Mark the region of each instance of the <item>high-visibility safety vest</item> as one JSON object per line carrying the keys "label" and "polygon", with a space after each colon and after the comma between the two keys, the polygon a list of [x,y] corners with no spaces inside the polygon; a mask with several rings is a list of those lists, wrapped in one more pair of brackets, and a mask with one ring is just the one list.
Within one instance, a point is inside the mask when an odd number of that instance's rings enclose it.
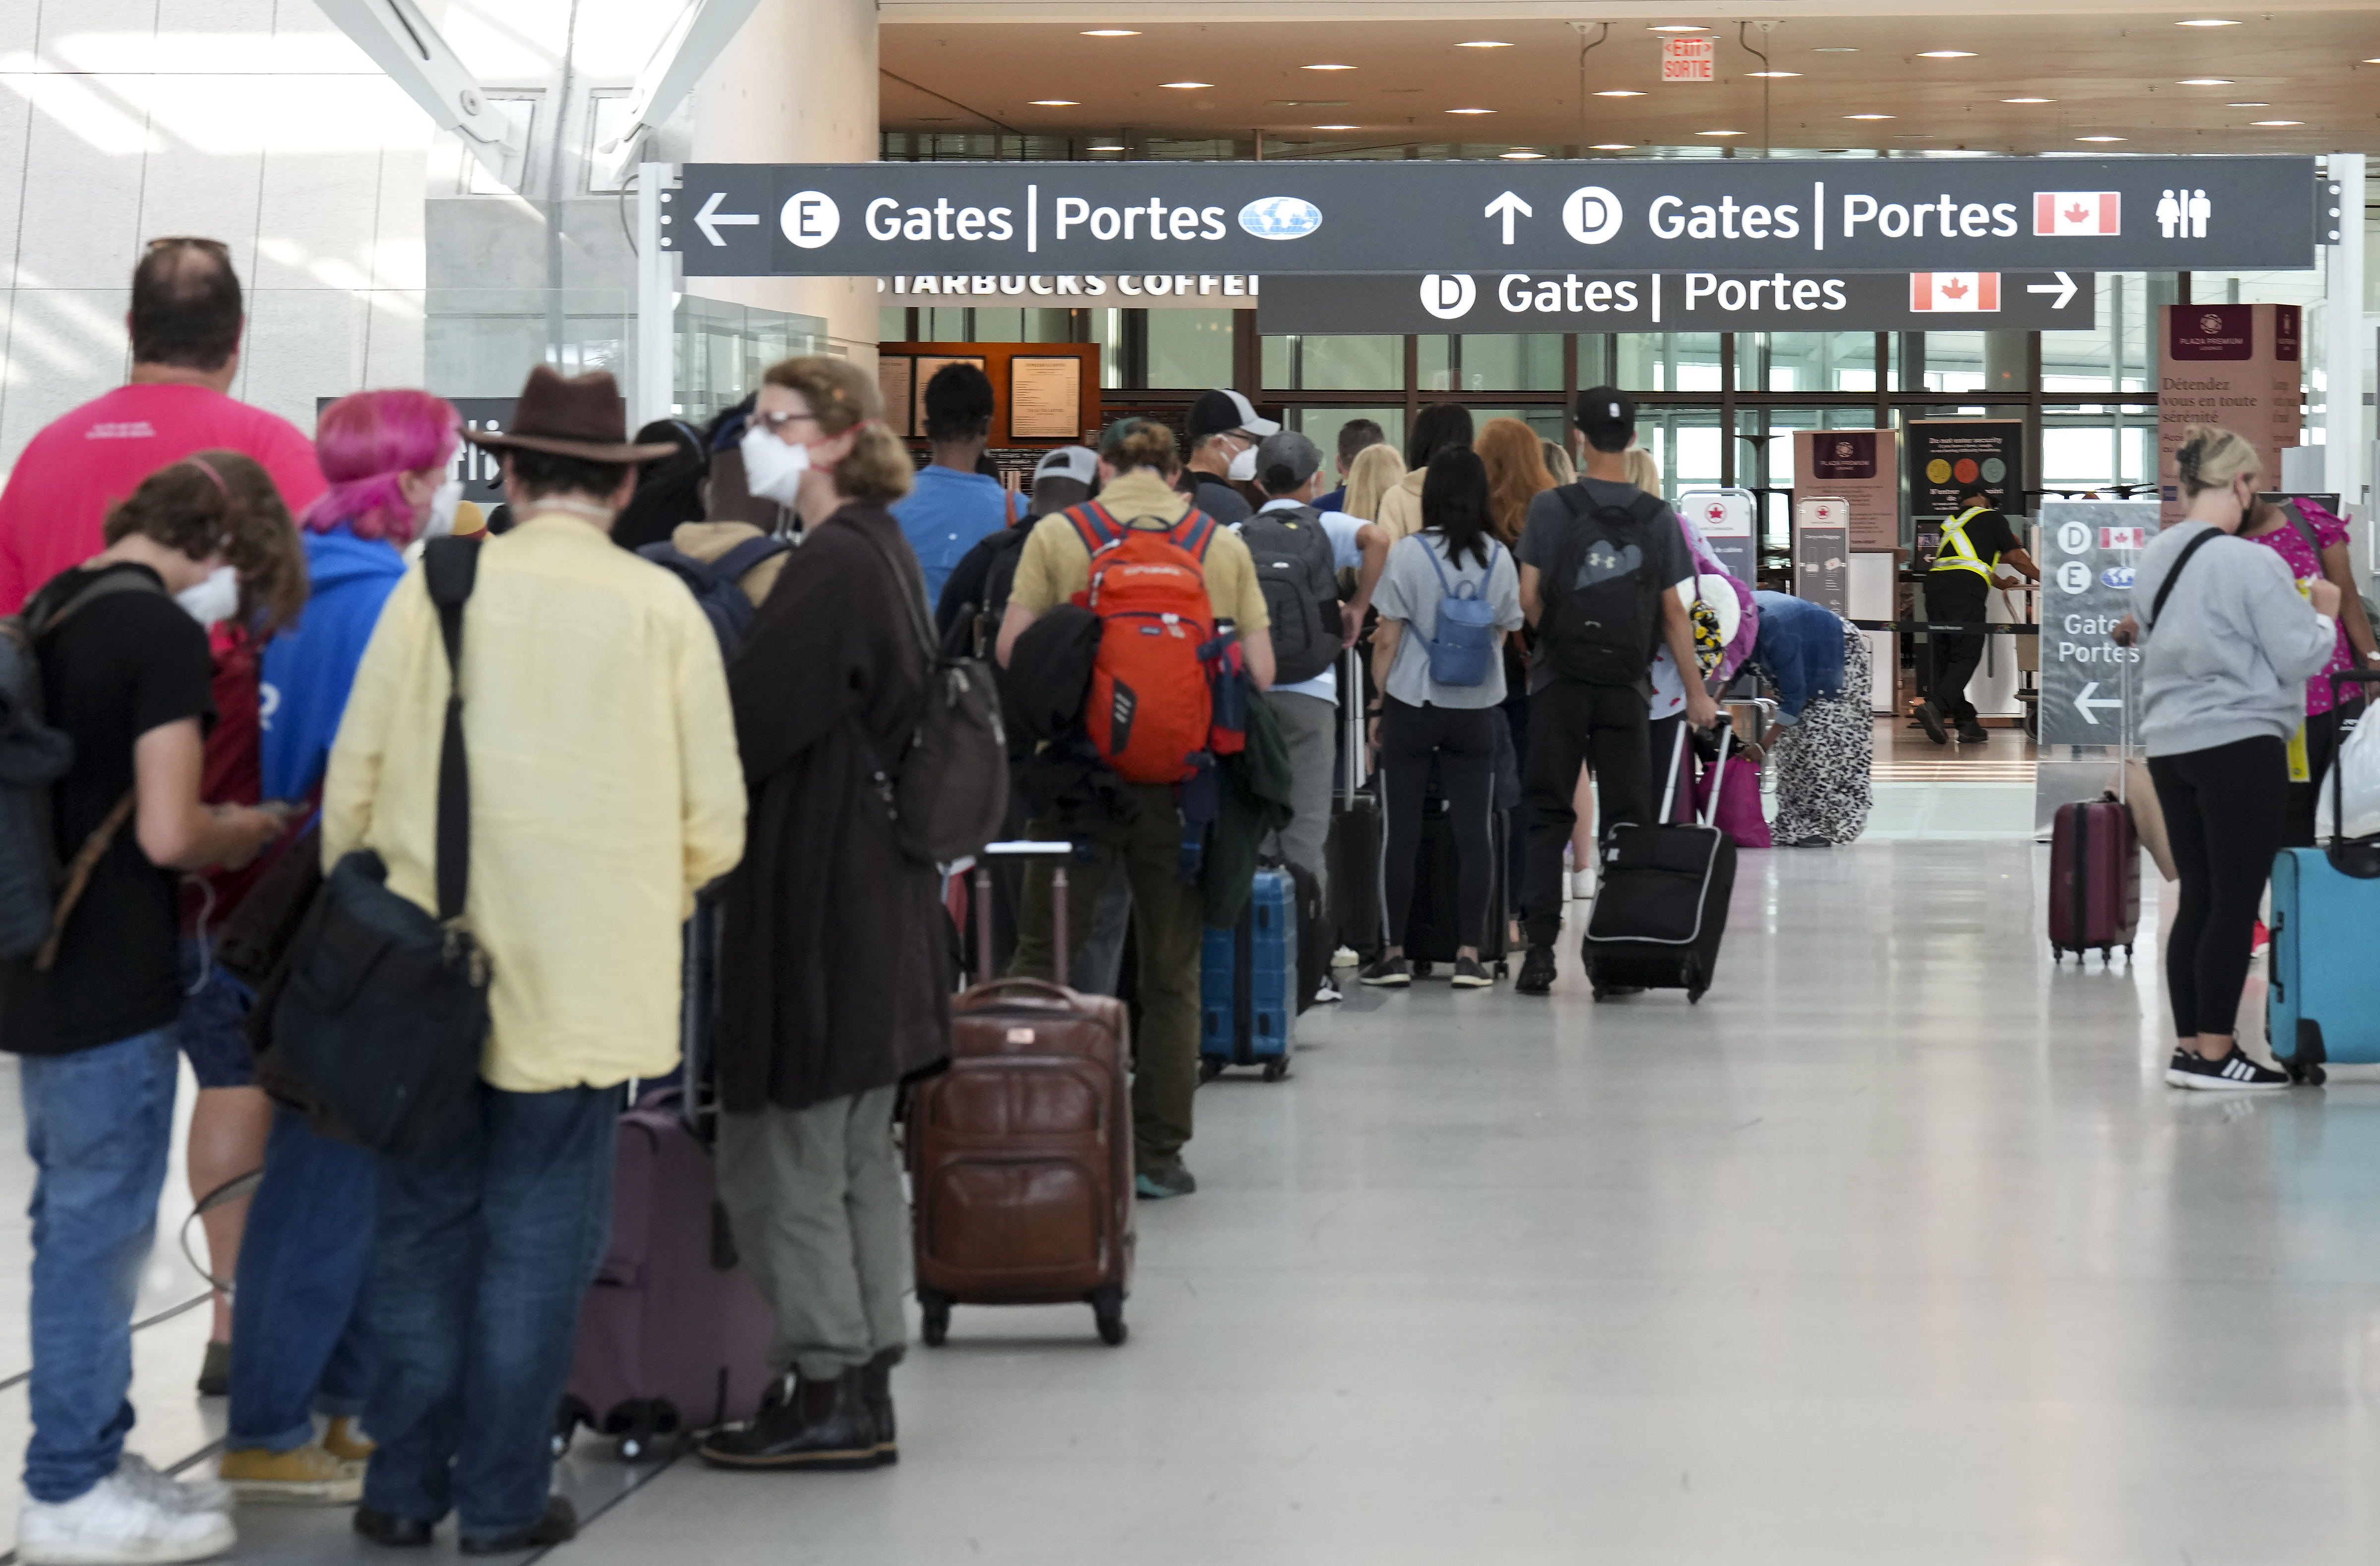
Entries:
{"label": "high-visibility safety vest", "polygon": [[1988,564],[1980,558],[1965,532],[1966,524],[1991,508],[1986,505],[1976,505],[1945,524],[1943,538],[1931,569],[1935,571],[1956,570],[1971,571],[1988,579],[1993,578],[2000,557],[1997,550]]}

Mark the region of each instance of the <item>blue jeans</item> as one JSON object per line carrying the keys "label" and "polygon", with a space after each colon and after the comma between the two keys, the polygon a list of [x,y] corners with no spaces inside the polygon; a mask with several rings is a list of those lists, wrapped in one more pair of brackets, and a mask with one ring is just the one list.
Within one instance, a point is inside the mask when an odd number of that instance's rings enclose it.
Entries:
{"label": "blue jeans", "polygon": [[38,1171],[30,1213],[32,1232],[30,1410],[34,1427],[27,1453],[24,1481],[32,1497],[48,1503],[73,1500],[115,1471],[135,1416],[128,1397],[132,1371],[130,1326],[142,1267],[152,1248],[157,1207],[168,1160],[179,1063],[171,1026],[60,1056],[21,1056],[19,1072],[28,1150]]}
{"label": "blue jeans", "polygon": [[493,1538],[530,1525],[543,1515],[552,1479],[551,1436],[572,1360],[577,1317],[607,1242],[619,1091],[581,1087],[528,1095],[480,1086],[479,1121],[458,1142],[431,1154],[381,1158],[375,1253],[368,1296],[376,1362],[363,1422],[378,1445],[366,1475],[365,1503],[390,1515],[434,1523],[455,1509],[466,1538]]}
{"label": "blue jeans", "polygon": [[362,1300],[371,1258],[379,1166],[370,1151],[314,1135],[300,1113],[278,1107],[265,1155],[263,1178],[251,1201],[240,1253],[234,1305],[234,1337],[242,1345],[231,1363],[228,1447],[288,1451],[314,1439],[311,1414],[359,1414],[368,1388],[370,1340]]}

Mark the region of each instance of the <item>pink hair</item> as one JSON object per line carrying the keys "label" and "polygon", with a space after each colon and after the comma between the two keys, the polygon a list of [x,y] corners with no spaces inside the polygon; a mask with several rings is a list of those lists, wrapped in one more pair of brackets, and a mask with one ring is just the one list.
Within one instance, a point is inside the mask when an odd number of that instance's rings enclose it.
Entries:
{"label": "pink hair", "polygon": [[459,414],[447,401],[423,391],[398,389],[356,393],[336,400],[321,414],[316,440],[318,461],[330,488],[304,512],[302,527],[322,533],[345,520],[359,539],[385,540],[401,548],[412,540],[415,523],[397,484],[400,474],[444,466],[456,451]]}

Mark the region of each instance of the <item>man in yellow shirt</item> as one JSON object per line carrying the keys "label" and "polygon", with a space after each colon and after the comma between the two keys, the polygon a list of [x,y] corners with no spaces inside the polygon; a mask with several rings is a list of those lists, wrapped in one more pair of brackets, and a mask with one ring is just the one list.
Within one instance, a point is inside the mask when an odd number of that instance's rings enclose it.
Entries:
{"label": "man in yellow shirt", "polygon": [[[1197,885],[1182,878],[1180,810],[1172,785],[1123,783],[1124,809],[1087,828],[1089,860],[1070,869],[1069,939],[1088,935],[1100,893],[1117,868],[1128,878],[1138,956],[1138,997],[1143,1009],[1134,1083],[1137,1190],[1151,1200],[1189,1193],[1196,1187],[1180,1155],[1192,1135],[1192,1099],[1196,1086],[1203,904]],[[1180,463],[1172,431],[1155,421],[1127,419],[1110,430],[1101,444],[1099,504],[1120,525],[1168,528],[1189,513],[1192,502],[1172,487]],[[1070,520],[1063,514],[1042,517],[1024,545],[998,641],[998,658],[1005,666],[1020,636],[1040,616],[1088,587],[1090,555]],[[1236,532],[1217,528],[1202,562],[1205,586],[1215,618],[1235,625],[1256,688],[1269,688],[1274,668],[1269,617],[1251,556]],[[1013,973],[1045,977],[1053,974],[1051,878],[1049,867],[1036,865],[1026,877]],[[1051,817],[1032,823],[1027,835],[1039,840],[1080,839],[1086,825]]]}
{"label": "man in yellow shirt", "polygon": [[[365,1419],[377,1442],[355,1529],[383,1545],[428,1544],[433,1524],[456,1510],[465,1548],[487,1553],[552,1544],[576,1532],[568,1501],[550,1497],[552,1421],[570,1367],[578,1308],[605,1242],[620,1085],[665,1074],[678,1061],[680,929],[698,890],[733,868],[742,855],[746,794],[719,648],[706,619],[679,581],[609,542],[611,520],[631,495],[637,464],[673,448],[627,444],[620,395],[608,373],[566,379],[541,366],[532,371],[509,433],[466,437],[501,450],[516,527],[483,545],[465,613],[460,682],[470,781],[470,871],[464,919],[490,960],[492,1020],[478,1122],[435,1153],[382,1158],[370,1312],[379,1359]],[[378,852],[394,892],[433,908],[436,787],[449,680],[437,616],[418,567],[394,590],[370,642],[328,763],[322,836],[326,866],[357,848]]]}

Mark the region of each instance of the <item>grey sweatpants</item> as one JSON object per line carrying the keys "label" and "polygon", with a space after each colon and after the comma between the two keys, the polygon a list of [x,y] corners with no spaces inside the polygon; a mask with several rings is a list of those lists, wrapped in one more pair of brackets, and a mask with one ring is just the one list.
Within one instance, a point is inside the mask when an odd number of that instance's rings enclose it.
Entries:
{"label": "grey sweatpants", "polygon": [[1274,691],[1264,693],[1284,740],[1292,766],[1293,815],[1287,825],[1269,837],[1262,848],[1310,872],[1318,882],[1326,908],[1329,893],[1326,848],[1331,818],[1332,783],[1336,763],[1338,709],[1335,703],[1301,693]]}
{"label": "grey sweatpants", "polygon": [[752,1272],[776,1320],[776,1336],[769,1354],[771,1368],[823,1382],[905,1344],[906,1326],[902,1305],[909,1267],[908,1215],[891,1125],[898,1087],[887,1086],[793,1111],[777,1108],[721,1116],[717,1157],[718,1182],[740,1259]]}

